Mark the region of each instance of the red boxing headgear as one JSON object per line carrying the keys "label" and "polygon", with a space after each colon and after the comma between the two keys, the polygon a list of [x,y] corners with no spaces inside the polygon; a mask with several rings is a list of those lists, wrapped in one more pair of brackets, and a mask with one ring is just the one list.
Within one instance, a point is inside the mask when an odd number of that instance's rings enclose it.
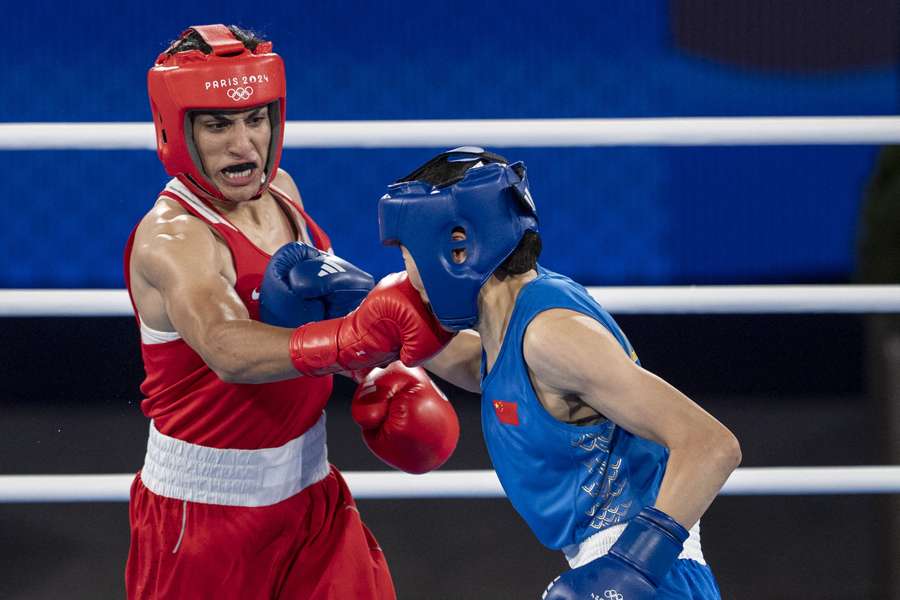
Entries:
{"label": "red boxing headgear", "polygon": [[271,126],[271,138],[264,179],[256,197],[262,194],[276,174],[281,156],[284,132],[286,88],[283,61],[272,50],[271,42],[260,42],[252,52],[223,24],[190,27],[180,36],[179,41],[193,31],[197,32],[212,49],[210,55],[196,49],[169,54],[170,49],[160,55],[148,74],[148,90],[157,138],[158,155],[169,175],[175,176],[199,196],[227,200],[204,172],[193,139],[190,111],[241,111],[267,104]]}

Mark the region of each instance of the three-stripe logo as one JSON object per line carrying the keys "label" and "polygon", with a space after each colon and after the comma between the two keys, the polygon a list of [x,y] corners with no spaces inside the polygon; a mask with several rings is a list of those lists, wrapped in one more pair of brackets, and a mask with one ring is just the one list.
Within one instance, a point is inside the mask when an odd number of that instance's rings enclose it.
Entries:
{"label": "three-stripe logo", "polygon": [[321,268],[318,274],[319,277],[323,277],[340,272],[346,272],[346,269],[342,267],[339,263],[335,262],[331,262],[327,259],[325,259],[322,264]]}

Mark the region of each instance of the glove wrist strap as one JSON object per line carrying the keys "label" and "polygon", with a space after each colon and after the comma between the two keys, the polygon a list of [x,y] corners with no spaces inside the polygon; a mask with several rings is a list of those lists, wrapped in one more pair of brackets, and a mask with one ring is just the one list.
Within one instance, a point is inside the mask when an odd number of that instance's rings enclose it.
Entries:
{"label": "glove wrist strap", "polygon": [[338,333],[343,319],[332,319],[307,324],[295,329],[290,339],[290,358],[297,371],[305,376],[322,376],[340,371],[344,368],[339,363]]}
{"label": "glove wrist strap", "polygon": [[652,507],[646,507],[631,521],[610,550],[610,554],[614,555],[639,571],[656,586],[660,584],[683,549],[683,545],[689,534],[686,529],[664,512]]}

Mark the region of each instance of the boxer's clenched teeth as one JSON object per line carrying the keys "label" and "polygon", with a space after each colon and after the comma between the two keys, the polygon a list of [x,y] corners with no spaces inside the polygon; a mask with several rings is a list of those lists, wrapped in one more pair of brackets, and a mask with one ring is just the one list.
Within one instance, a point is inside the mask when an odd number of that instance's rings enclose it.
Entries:
{"label": "boxer's clenched teeth", "polygon": [[223,174],[230,179],[236,179],[249,176],[251,174],[252,170],[256,168],[256,164],[252,162],[248,162],[229,166],[222,169]]}

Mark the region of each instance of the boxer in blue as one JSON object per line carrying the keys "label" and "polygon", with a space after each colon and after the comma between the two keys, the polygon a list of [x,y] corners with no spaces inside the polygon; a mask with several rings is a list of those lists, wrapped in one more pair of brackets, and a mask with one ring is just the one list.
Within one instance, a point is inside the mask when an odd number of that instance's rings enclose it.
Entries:
{"label": "boxer in blue", "polygon": [[739,443],[730,431],[681,392],[643,368],[622,330],[580,284],[536,264],[541,247],[536,208],[529,189],[524,166],[474,146],[444,152],[391,186],[379,202],[379,221],[382,243],[400,246],[411,282],[445,328],[459,332],[448,346],[425,366],[457,386],[482,395],[483,435],[496,472],[510,501],[545,546],[563,551],[572,568],[551,583],[543,597],[549,600],[719,599],[717,586],[700,548],[699,520],[741,458]]}

